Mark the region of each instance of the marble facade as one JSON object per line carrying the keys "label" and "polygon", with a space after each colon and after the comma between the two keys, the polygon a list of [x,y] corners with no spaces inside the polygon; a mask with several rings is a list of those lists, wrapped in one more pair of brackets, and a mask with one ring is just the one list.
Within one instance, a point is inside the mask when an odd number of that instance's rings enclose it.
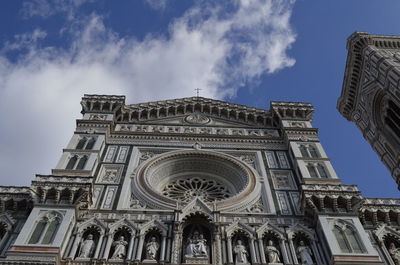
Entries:
{"label": "marble facade", "polygon": [[78,120],[76,129],[51,175],[36,175],[30,187],[0,187],[0,264],[211,264],[242,265],[313,264],[317,265],[340,264],[397,264],[396,250],[400,247],[400,200],[363,198],[355,185],[342,184],[320,142],[317,129],[312,126],[313,107],[308,103],[271,102],[270,109],[266,110],[200,97],[195,97],[130,105],[125,103],[125,96],[86,95],[81,99],[83,118]]}

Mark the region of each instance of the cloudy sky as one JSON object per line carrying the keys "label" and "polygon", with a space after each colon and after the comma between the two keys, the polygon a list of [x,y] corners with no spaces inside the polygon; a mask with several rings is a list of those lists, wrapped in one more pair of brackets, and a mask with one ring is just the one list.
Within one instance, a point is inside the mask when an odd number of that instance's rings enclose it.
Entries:
{"label": "cloudy sky", "polygon": [[341,90],[346,56],[346,39],[353,31],[365,31],[378,34],[400,35],[398,15],[400,2],[396,0],[371,1],[361,0],[314,1],[310,0],[234,0],[230,1],[176,0],[122,0],[118,1],[94,0],[5,0],[0,3],[0,174],[3,185],[29,185],[35,173],[48,174],[56,163],[73,132],[76,118],[80,117],[80,97],[86,93],[127,95],[127,103],[195,96],[194,88],[201,88],[201,96],[215,98],[268,109],[271,100],[312,102],[316,109],[314,126],[320,128],[320,138],[338,174],[346,184],[358,184],[365,196],[399,197],[395,183],[356,127],[340,116],[336,109],[336,102]]}

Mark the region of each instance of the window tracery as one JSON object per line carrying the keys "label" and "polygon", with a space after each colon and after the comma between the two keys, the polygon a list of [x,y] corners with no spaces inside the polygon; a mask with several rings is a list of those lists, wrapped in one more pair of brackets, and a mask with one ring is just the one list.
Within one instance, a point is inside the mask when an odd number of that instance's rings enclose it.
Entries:
{"label": "window tracery", "polygon": [[347,253],[362,253],[364,252],[360,239],[359,239],[355,228],[345,223],[341,222],[338,222],[334,225],[333,232],[340,248],[342,252]]}
{"label": "window tracery", "polygon": [[60,223],[61,225],[62,218],[60,214],[53,212],[48,212],[44,214],[43,214],[36,223],[35,227],[28,242],[28,244],[51,244],[53,241],[58,230]]}
{"label": "window tracery", "polygon": [[307,158],[316,158],[320,157],[320,156],[315,145],[311,144],[300,144],[299,147],[300,152],[302,156],[302,157]]}
{"label": "window tracery", "polygon": [[306,166],[310,175],[311,178],[328,178],[329,176],[324,165],[321,163],[308,163]]}
{"label": "window tracery", "polygon": [[169,197],[172,199],[179,200],[183,202],[188,202],[192,200],[197,197],[202,199],[207,202],[210,202],[222,200],[229,198],[231,196],[231,192],[227,188],[227,187],[215,180],[195,177],[196,178],[192,178],[188,177],[184,179],[180,179],[176,180],[165,186],[162,192],[165,196]]}

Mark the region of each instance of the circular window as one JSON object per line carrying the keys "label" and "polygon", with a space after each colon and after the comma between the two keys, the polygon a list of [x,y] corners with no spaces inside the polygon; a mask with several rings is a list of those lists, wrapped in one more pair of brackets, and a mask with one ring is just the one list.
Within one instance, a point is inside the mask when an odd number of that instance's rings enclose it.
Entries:
{"label": "circular window", "polygon": [[174,208],[178,201],[182,203],[187,203],[196,198],[200,198],[207,203],[217,203],[220,207],[232,205],[239,202],[244,202],[249,194],[255,189],[255,177],[251,169],[246,165],[232,157],[227,155],[215,152],[200,150],[188,150],[186,151],[177,151],[166,153],[151,159],[140,168],[134,182],[134,189],[135,195],[146,201],[147,205],[152,205],[158,208],[162,206],[169,208]]}

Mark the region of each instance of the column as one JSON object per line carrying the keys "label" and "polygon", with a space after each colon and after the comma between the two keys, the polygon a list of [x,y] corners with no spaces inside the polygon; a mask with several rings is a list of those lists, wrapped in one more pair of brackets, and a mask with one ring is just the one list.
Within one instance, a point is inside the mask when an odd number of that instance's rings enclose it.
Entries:
{"label": "column", "polygon": [[312,241],[311,243],[311,247],[314,253],[316,259],[317,265],[322,265],[321,259],[316,245],[315,241]]}
{"label": "column", "polygon": [[267,263],[266,260],[264,246],[262,238],[258,238],[258,242],[260,251],[261,260],[262,264],[266,264]]}
{"label": "column", "polygon": [[0,242],[0,251],[2,250],[5,245],[5,243],[6,243],[10,233],[10,231],[7,231],[4,235]]}
{"label": "column", "polygon": [[281,239],[280,242],[280,247],[284,263],[285,264],[289,263],[289,259],[287,251],[285,244],[284,239]]}
{"label": "column", "polygon": [[257,264],[258,262],[256,257],[255,250],[254,240],[252,237],[250,240],[250,249],[251,259],[253,264]]}
{"label": "column", "polygon": [[99,255],[103,241],[104,237],[105,236],[101,234],[99,238],[98,245],[97,243],[96,250],[94,256],[95,259],[98,259],[99,257]]}
{"label": "column", "polygon": [[222,250],[221,241],[221,237],[219,233],[217,233],[215,234],[216,244],[215,243],[216,250],[215,248],[216,256],[216,263],[218,264],[222,264]]}
{"label": "column", "polygon": [[299,264],[298,261],[296,253],[293,242],[291,238],[289,238],[289,245],[292,255],[292,259],[293,257],[294,264]]}
{"label": "column", "polygon": [[111,247],[112,241],[112,235],[110,234],[108,234],[106,247],[105,248],[103,255],[103,259],[106,259],[107,261]]}
{"label": "column", "polygon": [[138,248],[136,258],[137,261],[141,261],[142,251],[143,251],[144,239],[144,235],[140,235]]}
{"label": "column", "polygon": [[172,249],[171,263],[176,264],[180,263],[180,258],[182,239],[182,234],[178,231],[174,231],[174,237]]}
{"label": "column", "polygon": [[162,238],[161,246],[160,255],[160,262],[164,262],[165,261],[165,257],[166,243],[166,235],[163,235]]}
{"label": "column", "polygon": [[228,256],[228,262],[229,264],[233,264],[233,259],[232,246],[232,242],[231,237],[228,237],[227,240]]}
{"label": "column", "polygon": [[69,254],[68,258],[73,259],[74,259],[78,246],[81,240],[82,235],[81,233],[77,233],[75,237],[73,245],[72,246],[72,250],[71,248],[70,255]]}
{"label": "column", "polygon": [[129,244],[127,256],[127,260],[131,260],[132,259],[132,255],[134,243],[135,233],[132,233],[131,236]]}

